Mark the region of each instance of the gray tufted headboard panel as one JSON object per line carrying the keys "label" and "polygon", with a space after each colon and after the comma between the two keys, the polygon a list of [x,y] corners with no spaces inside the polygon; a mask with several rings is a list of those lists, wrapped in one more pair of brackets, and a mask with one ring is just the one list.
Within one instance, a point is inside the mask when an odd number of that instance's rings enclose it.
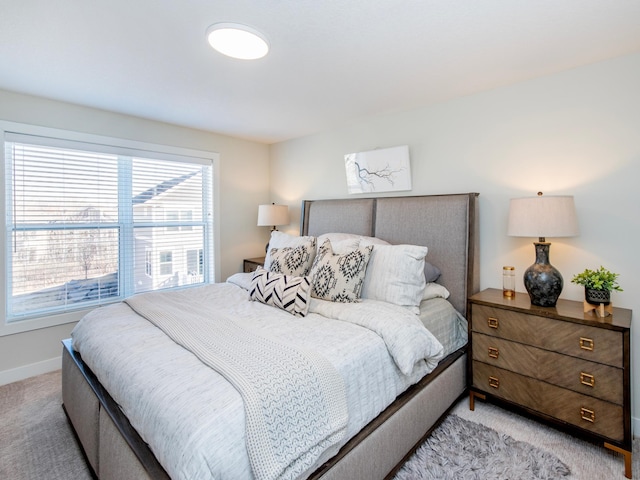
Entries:
{"label": "gray tufted headboard panel", "polygon": [[478,193],[458,194],[325,200],[304,200],[302,207],[301,234],[317,236],[324,233],[341,232],[377,237],[394,244],[408,244],[428,246],[427,260],[443,272],[438,282],[445,286],[451,293],[450,301],[457,310],[466,316],[467,298],[479,290],[478,217]]}

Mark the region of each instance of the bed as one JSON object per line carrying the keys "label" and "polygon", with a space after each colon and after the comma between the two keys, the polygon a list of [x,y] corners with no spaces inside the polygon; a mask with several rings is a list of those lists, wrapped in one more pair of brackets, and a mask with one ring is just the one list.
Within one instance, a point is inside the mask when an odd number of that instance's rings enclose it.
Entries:
{"label": "bed", "polygon": [[[100,308],[84,325],[95,324],[97,333],[89,334],[90,327],[81,327],[72,340],[63,341],[63,406],[91,469],[100,479],[151,478],[205,478],[201,464],[212,468],[212,478],[250,478],[257,472],[256,477],[330,479],[389,478],[467,389],[466,345],[438,337],[437,345],[450,344],[430,359],[403,360],[403,347],[397,357],[388,345],[381,351],[372,345],[364,358],[349,357],[352,346],[343,339],[374,338],[377,345],[386,328],[392,336],[400,329],[377,325],[364,329],[361,323],[375,317],[374,309],[391,318],[426,324],[421,310],[407,314],[386,313],[386,301],[366,300],[360,303],[371,310],[364,320],[360,312],[353,321],[338,302],[312,300],[307,317],[317,323],[294,324],[300,318],[279,310],[277,320],[261,316],[270,306],[258,301],[241,303],[233,300],[256,290],[257,274],[249,282],[247,278],[234,278],[209,295],[217,302],[227,302],[242,322],[264,322],[260,328],[298,338],[298,333],[285,330],[292,323],[294,329],[313,328],[326,360],[308,357],[327,368],[319,377],[336,386],[329,372],[338,371],[342,376],[345,393],[346,403],[338,407],[337,394],[324,394],[327,416],[317,421],[337,426],[321,438],[328,446],[311,461],[276,474],[262,472],[253,462],[263,446],[252,437],[246,437],[246,447],[238,447],[233,432],[241,428],[229,419],[234,417],[239,389],[247,400],[241,379],[234,383],[235,369],[221,382],[214,370],[199,362],[197,346],[190,352],[165,337],[183,327],[169,322],[165,334],[140,315],[144,308],[161,310],[154,315],[162,317],[172,306],[159,306],[160,296],[147,297],[146,302]],[[438,297],[420,302],[420,309],[440,309],[444,302],[461,317],[467,315],[467,298],[478,290],[477,193],[466,194],[303,201],[300,237],[323,239],[330,233],[333,246],[354,237],[380,240],[391,245],[388,250],[404,245],[428,248],[424,271],[427,276],[438,270],[437,281],[428,283],[449,293],[447,301]],[[366,381],[358,380],[345,363],[359,363],[365,370]],[[197,317],[197,301],[178,292],[172,302],[192,305]],[[205,441],[211,435],[224,437],[223,445],[209,448]],[[387,247],[363,245],[364,251],[386,251]],[[281,344],[259,343],[260,348],[279,350]],[[167,389],[182,381],[188,382],[178,393]],[[188,413],[182,404],[186,397],[196,405]],[[250,407],[245,404],[247,432],[252,418]],[[349,360],[338,360],[337,350],[347,350]],[[169,352],[156,350],[157,344],[172,346]],[[214,420],[209,420],[210,409],[218,412]],[[352,404],[362,403],[363,414]],[[209,294],[197,294],[206,302]],[[160,384],[160,379],[169,379],[168,385]],[[205,453],[199,450],[201,444],[207,445]],[[332,315],[347,315],[338,321]],[[234,359],[240,352],[229,350]],[[163,402],[160,410],[153,399]],[[181,329],[174,335],[181,340]],[[208,383],[216,375],[216,383]]]}

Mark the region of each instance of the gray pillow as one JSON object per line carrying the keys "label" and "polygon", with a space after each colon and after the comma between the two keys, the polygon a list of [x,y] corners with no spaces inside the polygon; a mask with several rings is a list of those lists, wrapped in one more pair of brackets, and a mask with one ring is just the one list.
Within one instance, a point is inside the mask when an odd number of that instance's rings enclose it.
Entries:
{"label": "gray pillow", "polygon": [[441,271],[435,266],[425,261],[425,267],[424,269],[425,279],[427,283],[431,283],[437,281],[441,274]]}

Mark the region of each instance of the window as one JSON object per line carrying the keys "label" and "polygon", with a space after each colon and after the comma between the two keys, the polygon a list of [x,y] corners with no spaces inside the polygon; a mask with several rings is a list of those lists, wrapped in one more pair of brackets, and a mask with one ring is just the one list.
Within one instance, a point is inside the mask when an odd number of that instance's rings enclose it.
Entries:
{"label": "window", "polygon": [[145,252],[145,274],[150,277],[152,276],[153,269],[152,268],[152,250],[146,247]]}
{"label": "window", "polygon": [[[212,160],[163,152],[161,147],[156,151],[67,140],[5,131],[6,287],[7,322],[81,309],[119,300],[136,293],[213,281],[212,260],[212,223],[213,173]],[[200,251],[202,270],[195,282],[187,258],[192,250]]]}
{"label": "window", "polygon": [[173,270],[172,251],[165,251],[160,253],[160,275],[169,275],[173,274]]}
{"label": "window", "polygon": [[178,231],[180,227],[176,224],[179,223],[179,213],[176,211],[170,211],[165,213],[166,220],[169,225],[167,228],[168,231]]}
{"label": "window", "polygon": [[204,272],[203,257],[203,252],[202,248],[197,250],[187,250],[187,267],[188,275],[190,276],[189,281],[191,283],[199,283],[200,279]]}
{"label": "window", "polygon": [[180,219],[187,225],[183,225],[181,228],[182,231],[191,231],[192,229],[191,225],[189,224],[192,220],[193,216],[193,212],[190,210],[185,210],[180,213]]}
{"label": "window", "polygon": [[[180,230],[185,231],[189,231],[193,229],[189,223],[193,220],[193,212],[189,210],[183,211],[169,211],[165,212],[166,221],[171,225],[167,227],[167,230],[172,231],[176,231]],[[183,226],[178,224],[183,223]]]}

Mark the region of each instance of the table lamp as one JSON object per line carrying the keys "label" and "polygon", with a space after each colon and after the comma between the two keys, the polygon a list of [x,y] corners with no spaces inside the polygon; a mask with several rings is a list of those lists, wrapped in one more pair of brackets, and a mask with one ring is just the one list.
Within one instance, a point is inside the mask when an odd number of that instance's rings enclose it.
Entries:
{"label": "table lamp", "polygon": [[546,237],[569,237],[578,235],[579,233],[573,196],[545,196],[539,191],[538,196],[512,199],[510,201],[508,225],[508,235],[522,237],[538,237],[538,242],[534,242],[536,257],[535,263],[524,272],[524,284],[533,305],[545,307],[554,307],[563,287],[563,278],[559,271],[550,264],[549,257],[550,243],[546,241]]}
{"label": "table lamp", "polygon": [[[277,230],[276,226],[287,225],[290,223],[289,218],[288,206],[284,205],[268,204],[259,205],[257,226],[272,226],[271,231]],[[264,251],[268,251],[268,247],[269,243],[268,242]]]}

